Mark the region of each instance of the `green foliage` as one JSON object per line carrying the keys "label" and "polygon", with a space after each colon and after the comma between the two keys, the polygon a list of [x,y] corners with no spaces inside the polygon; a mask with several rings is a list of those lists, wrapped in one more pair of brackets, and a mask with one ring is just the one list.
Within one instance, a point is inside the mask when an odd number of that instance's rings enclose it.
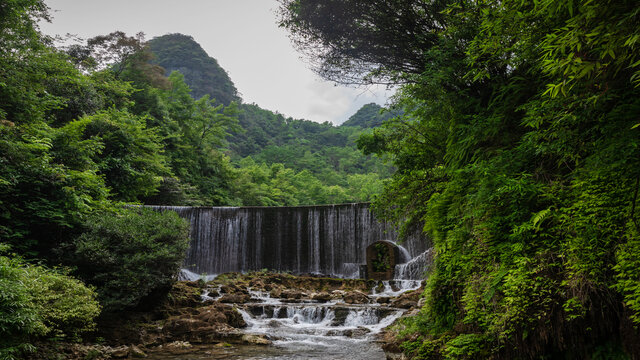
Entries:
{"label": "green foliage", "polygon": [[390,268],[390,264],[391,254],[389,254],[389,249],[386,245],[378,243],[374,245],[375,254],[372,260],[372,267],[374,272],[387,272]]}
{"label": "green foliage", "polygon": [[27,127],[1,126],[0,135],[0,216],[3,220],[0,230],[2,240],[14,245],[15,250],[32,255],[51,256],[48,251],[59,244],[79,222],[81,217],[94,209],[105,206],[107,192],[102,179],[96,173],[94,167],[85,163],[95,150],[93,146],[77,147],[78,151],[68,165],[58,162],[54,155],[52,138],[58,135],[57,131],[43,124],[38,127]]}
{"label": "green foliage", "polygon": [[188,223],[173,212],[160,212],[143,208],[125,208],[115,212],[95,214],[89,217],[85,223],[85,230],[74,243],[75,255],[72,261],[78,266],[80,275],[97,288],[99,299],[107,312],[136,307],[147,296],[167,290],[175,280],[188,244]]}
{"label": "green foliage", "polygon": [[210,57],[192,37],[180,34],[168,34],[153,39],[148,43],[155,56],[153,62],[163,67],[169,73],[177,70],[185,76],[185,80],[193,90],[193,98],[199,98],[208,95],[226,106],[239,99],[235,86],[224,69],[221,68],[216,60]]}
{"label": "green foliage", "polygon": [[[0,256],[0,358],[5,359],[21,358],[25,354],[35,349],[29,342],[40,337],[53,337],[77,340],[81,334],[94,329],[95,325],[94,320],[100,312],[95,291],[65,273],[52,270],[39,266],[30,265],[14,256]],[[4,252],[8,247],[0,245],[0,251]]]}
{"label": "green foliage", "polygon": [[[424,294],[426,303],[419,315],[405,323],[406,353],[419,358],[624,358],[623,351],[637,358],[640,293],[638,263],[639,216],[637,206],[640,159],[638,69],[638,7],[634,1],[454,1],[349,1],[353,10],[340,11],[345,2],[307,0],[281,1],[282,23],[323,67],[318,72],[327,78],[360,76],[355,82],[383,79],[406,81],[395,97],[395,105],[404,114],[359,137],[358,146],[367,153],[387,154],[398,169],[374,204],[379,214],[408,228],[422,222],[433,242],[436,255]],[[396,47],[416,50],[420,54],[397,52],[381,57],[392,38]],[[400,14],[396,26],[384,21],[391,14]],[[417,23],[421,27],[408,38],[401,37]]]}
{"label": "green foliage", "polygon": [[343,126],[356,126],[364,129],[368,129],[380,126],[386,121],[399,115],[399,112],[384,111],[382,107],[374,103],[370,103],[364,105],[353,115],[346,121],[340,125]]}

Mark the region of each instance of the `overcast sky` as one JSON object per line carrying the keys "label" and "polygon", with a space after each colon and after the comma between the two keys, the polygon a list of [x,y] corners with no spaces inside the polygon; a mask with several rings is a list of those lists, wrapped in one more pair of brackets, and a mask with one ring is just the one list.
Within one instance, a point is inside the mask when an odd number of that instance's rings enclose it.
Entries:
{"label": "overcast sky", "polygon": [[262,107],[288,116],[321,122],[328,121],[338,124],[343,122],[363,105],[372,102],[384,105],[389,94],[384,88],[359,89],[335,85],[321,79],[311,71],[292,46],[285,30],[277,28],[275,11],[278,5],[275,0],[186,0],[180,1],[154,0],[44,0],[51,9],[52,22],[40,24],[44,33],[51,35],[64,35],[69,33],[88,38],[119,30],[131,35],[143,31],[148,39],[170,33],[190,34],[230,75],[245,103],[255,103]]}

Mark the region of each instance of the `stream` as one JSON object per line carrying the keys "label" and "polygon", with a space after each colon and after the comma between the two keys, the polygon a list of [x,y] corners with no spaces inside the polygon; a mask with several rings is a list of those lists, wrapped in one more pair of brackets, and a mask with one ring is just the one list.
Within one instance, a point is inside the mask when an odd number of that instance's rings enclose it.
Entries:
{"label": "stream", "polygon": [[261,335],[271,340],[271,345],[238,345],[222,344],[203,346],[194,346],[185,354],[150,353],[147,359],[156,360],[242,359],[327,359],[345,359],[354,360],[385,359],[385,354],[376,342],[376,335],[384,328],[391,324],[406,311],[383,304],[379,304],[377,300],[397,296],[407,291],[419,288],[422,283],[418,280],[393,280],[384,282],[368,296],[374,303],[364,304],[347,304],[333,300],[325,302],[272,298],[267,292],[251,291],[252,302],[244,304],[237,304],[237,308],[248,326],[243,330],[246,334]]}

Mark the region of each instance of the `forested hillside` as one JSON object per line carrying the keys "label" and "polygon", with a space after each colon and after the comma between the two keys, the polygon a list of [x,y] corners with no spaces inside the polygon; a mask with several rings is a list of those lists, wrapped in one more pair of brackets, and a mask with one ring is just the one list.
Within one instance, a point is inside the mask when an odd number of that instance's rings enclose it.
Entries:
{"label": "forested hillside", "polygon": [[[163,66],[168,74],[174,69],[184,74],[184,82],[192,89],[191,97],[206,95],[225,105],[229,99],[236,100],[238,108],[236,117],[240,126],[230,130],[224,147],[233,167],[239,169],[238,183],[245,184],[251,188],[242,187],[242,191],[233,192],[241,199],[229,199],[228,203],[250,205],[279,205],[314,204],[359,201],[369,201],[382,190],[382,180],[390,176],[393,167],[384,163],[379,157],[363,154],[356,146],[355,141],[360,133],[380,125],[382,121],[396,115],[390,112],[381,114],[383,109],[375,104],[367,104],[342,126],[336,127],[329,123],[322,124],[307,120],[297,120],[272,111],[260,108],[257,104],[245,104],[238,98],[236,89],[224,70],[191,37],[180,34],[169,34],[148,41],[153,55],[151,63]],[[302,194],[310,186],[314,188],[314,195]],[[299,181],[283,183],[288,177],[298,179]]]}
{"label": "forested hillside", "polygon": [[[381,178],[390,171],[375,157],[360,154],[353,142],[362,129],[290,119],[252,105],[242,104],[228,75],[187,36],[173,35],[157,39],[150,45],[140,33],[132,36],[117,31],[58,49],[52,45],[54,40],[38,32],[36,22],[48,19],[48,8],[42,0],[20,0],[0,4],[0,359],[29,358],[35,343],[49,339],[76,341],[95,328],[96,316],[150,306],[163,297],[174,282],[188,244],[188,224],[171,211],[162,213],[132,206],[136,204],[189,205],[291,205],[333,203],[369,200],[381,191]],[[169,60],[177,52],[182,62]],[[167,57],[154,56],[153,50]],[[187,81],[194,81],[192,90]]]}
{"label": "forested hillside", "polygon": [[360,137],[357,144],[368,153],[388,154],[398,169],[375,204],[381,215],[401,223],[422,222],[434,245],[435,261],[428,274],[422,310],[396,327],[397,350],[415,359],[632,359],[640,358],[640,213],[638,202],[640,173],[640,10],[637,1],[492,1],[280,0],[280,25],[289,30],[293,41],[322,77],[342,83],[399,85],[394,106],[405,114]]}
{"label": "forested hillside", "polygon": [[174,71],[179,71],[184,77],[185,81],[192,90],[191,95],[196,99],[206,95],[225,105],[229,105],[233,101],[239,101],[237,90],[225,70],[219,66],[218,62],[213,58],[208,56],[204,50],[190,36],[179,34],[169,34],[152,39],[148,43],[151,51],[154,55],[151,62],[160,66],[165,69],[167,75]]}

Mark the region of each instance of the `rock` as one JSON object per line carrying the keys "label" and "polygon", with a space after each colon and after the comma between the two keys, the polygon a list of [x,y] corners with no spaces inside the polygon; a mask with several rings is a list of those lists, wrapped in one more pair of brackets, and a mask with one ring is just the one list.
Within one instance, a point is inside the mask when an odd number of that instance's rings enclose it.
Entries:
{"label": "rock", "polygon": [[416,306],[417,306],[417,302],[411,299],[404,298],[400,298],[396,300],[394,300],[391,304],[391,306],[398,308],[405,309],[410,309]]}
{"label": "rock", "polygon": [[363,293],[359,291],[349,291],[344,297],[344,302],[348,304],[368,304],[369,302],[369,297]]}
{"label": "rock", "polygon": [[250,298],[251,297],[247,294],[239,293],[229,294],[227,293],[222,296],[218,301],[218,302],[223,303],[232,303],[241,304],[249,302]]}
{"label": "rock", "polygon": [[129,356],[129,347],[123,345],[112,349],[109,353],[110,356],[114,358],[125,358]]}
{"label": "rock", "polygon": [[303,298],[306,294],[298,290],[286,290],[281,293],[280,297],[291,300],[291,299],[295,299],[295,300]]}
{"label": "rock", "polygon": [[241,340],[245,343],[249,344],[258,345],[270,345],[272,342],[268,339],[267,339],[265,335],[260,335],[247,334],[243,335]]}
{"label": "rock", "polygon": [[129,348],[130,355],[131,357],[136,358],[146,358],[147,356],[148,355],[137,346],[133,345]]}
{"label": "rock", "polygon": [[320,292],[322,293],[316,293],[312,295],[311,299],[319,302],[324,303],[330,300],[331,300],[331,296],[329,293],[325,292]]}
{"label": "rock", "polygon": [[235,328],[243,328],[247,326],[247,325],[242,316],[235,308],[228,307],[224,310],[224,314],[226,318],[226,323],[230,326],[234,327]]}
{"label": "rock", "polygon": [[352,338],[362,337],[371,332],[370,331],[369,329],[362,327],[358,327],[360,328],[353,329],[349,329],[344,331],[343,335]]}
{"label": "rock", "polygon": [[426,298],[422,297],[421,297],[418,302],[417,305],[418,308],[423,308],[426,303]]}
{"label": "rock", "polygon": [[249,284],[254,289],[264,289],[265,287],[265,285],[263,281],[259,279],[252,279]]}
{"label": "rock", "polygon": [[399,296],[393,300],[390,305],[393,307],[405,309],[410,309],[416,307],[418,304],[420,293],[419,291],[409,291]]}
{"label": "rock", "polygon": [[184,354],[194,351],[193,345],[186,341],[175,341],[164,345],[164,349],[170,353],[175,355]]}
{"label": "rock", "polygon": [[344,323],[350,311],[350,309],[346,307],[334,307],[334,318],[332,321],[331,325],[334,326],[340,326],[344,325]]}
{"label": "rock", "polygon": [[334,299],[342,299],[346,294],[346,292],[342,290],[335,290],[331,292],[331,298]]}
{"label": "rock", "polygon": [[278,288],[272,288],[270,291],[270,297],[275,298],[280,298],[281,296],[282,290]]}
{"label": "rock", "polygon": [[278,328],[282,327],[282,325],[279,321],[275,320],[271,320],[267,323],[267,327],[268,326],[272,328]]}
{"label": "rock", "polygon": [[391,298],[390,297],[382,296],[377,298],[376,302],[380,304],[388,304],[391,300]]}
{"label": "rock", "polygon": [[207,289],[207,295],[210,297],[214,298],[220,296],[220,294],[218,290],[216,289]]}
{"label": "rock", "polygon": [[398,311],[397,309],[384,306],[385,307],[382,306],[376,309],[376,314],[380,320]]}

